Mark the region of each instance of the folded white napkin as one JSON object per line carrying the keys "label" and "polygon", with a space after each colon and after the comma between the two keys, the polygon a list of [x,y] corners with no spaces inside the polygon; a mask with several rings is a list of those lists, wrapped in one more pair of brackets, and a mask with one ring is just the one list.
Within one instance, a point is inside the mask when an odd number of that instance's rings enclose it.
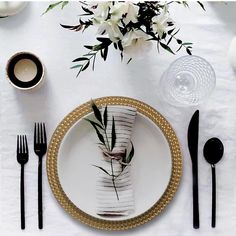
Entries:
{"label": "folded white napkin", "polygon": [[[134,196],[131,178],[131,165],[126,166],[123,172],[121,165],[119,161],[113,159],[112,164],[115,175],[119,175],[115,180],[115,185],[117,190],[117,194],[116,194],[112,180],[112,177],[101,171],[99,173],[97,184],[97,214],[104,216],[123,216],[128,215],[134,211]],[[107,106],[108,116],[108,121],[107,126],[108,140],[111,144],[112,117],[114,117],[115,122],[116,138],[116,142],[110,156],[116,155],[118,156],[124,154],[126,149],[130,146],[131,136],[133,129],[137,112],[135,108],[130,107],[126,106]],[[103,168],[111,174],[111,160],[104,157],[101,166]],[[102,151],[106,152],[105,148],[102,146]]]}

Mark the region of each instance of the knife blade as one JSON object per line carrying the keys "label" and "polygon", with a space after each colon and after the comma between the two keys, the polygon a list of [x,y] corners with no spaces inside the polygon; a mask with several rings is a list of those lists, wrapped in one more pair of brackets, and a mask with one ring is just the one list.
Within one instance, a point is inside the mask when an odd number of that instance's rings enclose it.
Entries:
{"label": "knife blade", "polygon": [[193,226],[196,230],[200,227],[199,216],[199,207],[198,188],[198,146],[199,126],[199,110],[196,110],[191,119],[189,124],[188,131],[188,147],[192,162],[192,180],[193,200]]}

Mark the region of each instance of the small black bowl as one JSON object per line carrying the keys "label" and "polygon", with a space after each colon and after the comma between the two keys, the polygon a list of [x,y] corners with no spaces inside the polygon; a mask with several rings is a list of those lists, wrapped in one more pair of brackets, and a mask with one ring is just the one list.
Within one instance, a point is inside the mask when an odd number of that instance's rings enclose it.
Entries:
{"label": "small black bowl", "polygon": [[[38,57],[31,53],[27,52],[20,52],[15,54],[9,59],[9,60],[7,64],[6,71],[9,82],[16,88],[23,90],[28,90],[34,88],[38,85],[39,85],[42,80],[44,77],[44,67],[42,63]],[[27,59],[31,61],[35,64],[36,68],[36,73],[35,77],[28,81],[23,81],[17,78],[17,77],[15,74],[15,67],[17,63],[23,59]]]}

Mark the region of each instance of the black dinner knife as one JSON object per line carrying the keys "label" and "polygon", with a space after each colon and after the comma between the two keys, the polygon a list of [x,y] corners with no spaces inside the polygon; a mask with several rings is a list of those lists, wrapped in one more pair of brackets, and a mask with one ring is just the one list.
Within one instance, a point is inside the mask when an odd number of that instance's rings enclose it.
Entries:
{"label": "black dinner knife", "polygon": [[200,227],[199,218],[199,208],[198,189],[198,146],[199,126],[199,110],[197,110],[193,115],[190,121],[188,129],[188,147],[192,162],[192,170],[193,190],[193,226],[196,230]]}

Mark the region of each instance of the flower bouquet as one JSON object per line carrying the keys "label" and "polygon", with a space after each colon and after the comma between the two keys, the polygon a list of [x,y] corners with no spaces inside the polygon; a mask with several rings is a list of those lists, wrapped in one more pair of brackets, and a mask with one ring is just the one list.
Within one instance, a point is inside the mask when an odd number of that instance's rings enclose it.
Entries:
{"label": "flower bouquet", "polygon": [[[177,37],[179,30],[176,26],[175,22],[171,19],[169,10],[172,4],[176,3],[188,7],[188,3],[185,1],[177,1],[163,2],[159,1],[145,2],[130,2],[106,1],[104,2],[80,2],[82,9],[84,13],[80,15],[79,24],[73,25],[66,25],[62,24],[61,26],[67,29],[75,31],[80,31],[84,32],[89,27],[97,27],[97,39],[98,43],[95,45],[84,45],[84,47],[90,51],[72,61],[77,64],[71,68],[76,68],[79,70],[77,76],[91,65],[94,70],[96,56],[100,53],[101,57],[106,61],[108,54],[108,49],[112,46],[120,52],[121,61],[126,56],[128,64],[132,59],[132,58],[143,54],[151,49],[153,42],[157,45],[158,53],[161,48],[173,54],[174,54],[183,49],[191,56],[192,43],[188,42],[185,42]],[[69,3],[66,1],[62,1],[49,5],[45,13],[57,6],[61,5],[62,9]],[[201,2],[197,2],[204,10],[204,6]],[[175,41],[175,46],[172,45]]]}

